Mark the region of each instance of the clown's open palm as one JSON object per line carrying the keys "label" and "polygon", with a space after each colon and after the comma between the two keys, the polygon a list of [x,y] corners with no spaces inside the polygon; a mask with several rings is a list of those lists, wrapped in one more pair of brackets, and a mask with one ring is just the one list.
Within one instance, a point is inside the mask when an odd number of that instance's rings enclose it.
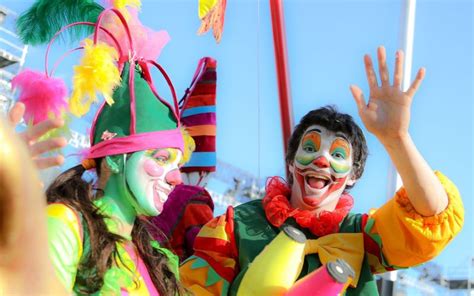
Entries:
{"label": "clown's open palm", "polygon": [[441,213],[448,206],[448,199],[443,187],[426,161],[416,147],[408,131],[410,119],[410,112],[412,100],[425,75],[425,71],[422,67],[418,72],[415,79],[409,88],[405,92],[401,90],[401,86],[403,78],[403,51],[398,51],[396,55],[393,83],[391,84],[387,66],[385,48],[378,47],[378,58],[379,72],[381,84],[378,83],[371,59],[367,54],[364,58],[365,67],[370,91],[369,100],[367,104],[360,88],[356,86],[351,86],[351,90],[358,108],[359,114],[367,130],[374,134],[384,146],[399,173],[411,203],[417,212],[424,216],[430,216]]}
{"label": "clown's open palm", "polygon": [[406,92],[402,91],[401,86],[403,78],[403,63],[404,57],[402,51],[397,51],[396,56],[393,83],[390,83],[389,73],[386,61],[386,55],[385,48],[381,46],[377,49],[379,72],[381,84],[378,83],[372,61],[369,55],[364,55],[364,60],[366,73],[370,91],[369,100],[367,105],[361,89],[357,86],[351,86],[351,90],[357,105],[359,114],[367,130],[374,134],[382,143],[398,139],[407,135],[410,118],[410,110],[413,97],[421,83],[426,72],[422,67],[418,72],[415,79]]}

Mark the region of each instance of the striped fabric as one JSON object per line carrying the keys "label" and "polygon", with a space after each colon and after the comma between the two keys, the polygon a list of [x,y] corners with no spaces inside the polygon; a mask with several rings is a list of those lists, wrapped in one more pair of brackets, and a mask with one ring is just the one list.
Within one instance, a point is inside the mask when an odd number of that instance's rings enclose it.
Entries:
{"label": "striped fabric", "polygon": [[216,167],[216,76],[216,61],[208,56],[200,60],[195,76],[182,101],[181,110],[181,121],[195,141],[196,147],[189,162],[181,168],[181,172],[214,172]]}

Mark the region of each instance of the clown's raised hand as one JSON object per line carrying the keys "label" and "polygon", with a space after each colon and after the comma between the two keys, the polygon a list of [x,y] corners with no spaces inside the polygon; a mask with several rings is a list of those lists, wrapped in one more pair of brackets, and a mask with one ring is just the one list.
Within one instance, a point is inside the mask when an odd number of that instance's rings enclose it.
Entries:
{"label": "clown's raised hand", "polygon": [[386,143],[400,139],[407,135],[410,119],[410,110],[413,97],[420,85],[425,75],[425,69],[421,68],[417,73],[416,77],[406,92],[402,91],[401,86],[403,78],[403,64],[404,56],[401,50],[396,52],[395,66],[393,82],[390,82],[390,77],[386,61],[386,55],[385,48],[382,46],[377,49],[379,72],[381,84],[378,83],[372,61],[369,55],[364,55],[365,68],[370,91],[369,100],[367,104],[360,87],[353,85],[350,88],[353,96],[357,105],[359,114],[367,130],[374,134],[382,143]]}

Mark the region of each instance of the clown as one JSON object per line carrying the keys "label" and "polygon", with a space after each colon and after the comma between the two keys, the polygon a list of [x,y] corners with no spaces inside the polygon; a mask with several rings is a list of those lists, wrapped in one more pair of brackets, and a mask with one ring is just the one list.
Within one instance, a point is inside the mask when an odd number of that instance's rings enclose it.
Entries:
{"label": "clown", "polygon": [[[364,125],[384,146],[398,170],[405,185],[383,207],[369,214],[355,214],[350,212],[353,206],[353,200],[348,191],[362,175],[367,155],[366,141],[362,131],[349,115],[340,113],[333,107],[326,107],[311,111],[303,117],[290,138],[286,161],[290,173],[288,183],[278,177],[269,178],[264,199],[246,203],[235,208],[229,207],[226,213],[205,225],[196,238],[194,246],[195,254],[183,263],[180,269],[183,284],[198,295],[281,295],[294,292],[295,287],[311,287],[311,283],[321,283],[321,277],[314,276],[315,281],[301,279],[306,275],[313,275],[316,269],[342,258],[355,270],[345,295],[377,295],[377,289],[373,274],[420,264],[434,258],[462,228],[464,211],[461,199],[455,185],[439,172],[433,172],[417,150],[408,132],[412,99],[424,76],[424,69],[419,71],[414,82],[406,92],[401,92],[403,53],[397,51],[393,84],[390,84],[384,47],[379,47],[378,52],[381,86],[377,81],[370,56],[364,58],[370,90],[370,99],[367,105],[359,88],[352,85],[351,90]],[[282,244],[282,230],[295,227],[303,238],[292,244],[294,251]],[[336,292],[321,293],[319,284],[314,284],[310,294],[331,295]]]}
{"label": "clown", "polygon": [[[84,154],[83,162],[58,176],[47,189],[47,226],[50,257],[57,276],[68,293],[118,295],[122,294],[155,295],[178,295],[184,292],[178,281],[178,257],[155,241],[149,232],[150,223],[147,218],[161,214],[169,194],[181,181],[179,167],[188,160],[194,147],[194,142],[181,126],[176,94],[171,82],[163,68],[154,61],[169,38],[166,32],[155,32],[142,26],[136,16],[118,8],[104,9],[97,17],[96,23],[85,23],[95,28],[93,35],[81,43],[84,54],[79,65],[74,67],[73,88],[69,102],[69,108],[72,113],[79,116],[86,114],[92,103],[102,96],[105,100],[97,112],[90,133],[91,146]],[[47,98],[46,91],[51,91],[62,105],[63,84],[52,76],[46,65],[44,74],[30,71],[19,74],[19,85],[28,102],[33,85],[45,85],[42,97]],[[152,81],[151,69],[154,65],[168,82],[173,98],[174,108],[158,95]],[[68,28],[85,24],[81,22],[66,26],[53,36],[46,54],[58,35]],[[88,181],[85,172],[94,168],[96,180]],[[35,5],[25,16],[35,12]]]}

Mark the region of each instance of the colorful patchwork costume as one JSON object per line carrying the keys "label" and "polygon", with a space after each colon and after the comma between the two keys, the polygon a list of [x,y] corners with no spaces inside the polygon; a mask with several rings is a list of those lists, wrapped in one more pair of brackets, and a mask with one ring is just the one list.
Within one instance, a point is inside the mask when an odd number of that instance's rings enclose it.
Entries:
{"label": "colorful patchwork costume", "polygon": [[[327,226],[328,233],[318,237],[307,228],[300,225],[307,223],[300,217],[291,217],[293,212],[285,212],[285,208],[278,205],[278,197],[289,198],[290,190],[284,181],[274,178],[267,184],[267,195],[263,200],[258,200],[243,204],[235,208],[229,207],[226,214],[214,219],[202,228],[195,241],[195,255],[186,260],[180,269],[181,281],[197,295],[236,295],[242,280],[250,264],[259,253],[279,234],[282,227],[287,224],[297,227],[306,235],[309,241],[315,241],[320,245],[310,253],[318,252],[320,254],[309,254],[305,256],[300,278],[321,266],[321,262],[340,254],[330,248],[344,249],[344,245],[358,246],[361,256],[357,264],[357,253],[346,257],[356,272],[356,278],[347,291],[345,295],[374,295],[378,294],[373,274],[418,265],[435,257],[462,228],[464,211],[458,191],[454,184],[440,173],[436,173],[449,197],[449,205],[441,214],[431,217],[423,217],[414,210],[408,199],[405,191],[402,187],[392,199],[379,209],[367,214],[348,213],[339,225],[334,226],[330,218],[322,222],[321,226]],[[353,199],[346,194],[345,198]]]}

